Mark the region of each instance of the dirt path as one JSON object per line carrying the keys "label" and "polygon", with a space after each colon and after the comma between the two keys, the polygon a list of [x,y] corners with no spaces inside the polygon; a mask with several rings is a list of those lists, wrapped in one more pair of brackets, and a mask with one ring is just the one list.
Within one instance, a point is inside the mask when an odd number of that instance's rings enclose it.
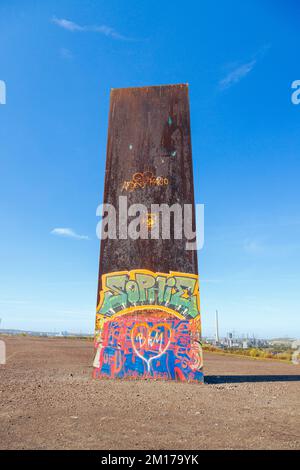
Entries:
{"label": "dirt path", "polygon": [[205,354],[206,386],[175,383],[142,381],[134,382],[95,381],[91,380],[93,353],[92,342],[83,340],[18,337],[1,337],[6,341],[8,361],[6,366],[0,366],[0,449],[158,449],[300,449],[300,367],[269,361],[258,361],[231,356]]}

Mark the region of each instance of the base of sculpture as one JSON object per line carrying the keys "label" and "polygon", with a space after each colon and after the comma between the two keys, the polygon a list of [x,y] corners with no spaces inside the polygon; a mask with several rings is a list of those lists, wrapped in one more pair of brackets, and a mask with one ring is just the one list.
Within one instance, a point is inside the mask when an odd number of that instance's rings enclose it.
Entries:
{"label": "base of sculpture", "polygon": [[189,321],[161,311],[150,309],[117,317],[105,323],[100,337],[96,342],[96,355],[94,365],[94,378],[147,378],[199,382],[203,381],[202,364],[202,353],[201,346],[197,338],[197,321]]}

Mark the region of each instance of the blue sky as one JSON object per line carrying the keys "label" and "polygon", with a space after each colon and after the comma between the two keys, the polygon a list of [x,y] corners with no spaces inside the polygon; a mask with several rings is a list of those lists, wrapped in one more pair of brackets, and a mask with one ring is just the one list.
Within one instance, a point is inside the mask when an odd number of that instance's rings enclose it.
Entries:
{"label": "blue sky", "polygon": [[[98,269],[99,242],[96,236],[96,207],[102,200],[110,88],[188,82],[190,89],[194,170],[197,201],[205,204],[205,246],[199,255],[203,328],[204,336],[213,333],[215,308],[219,310],[221,333],[232,330],[263,336],[300,336],[300,220],[299,151],[300,107],[291,103],[291,83],[300,78],[300,64],[298,56],[300,8],[296,1],[236,0],[169,2],[155,1],[49,0],[42,1],[0,0],[0,77],[7,85],[7,105],[0,105],[0,198],[1,220],[0,269],[0,309],[1,327],[46,330],[93,331]],[[56,228],[69,228],[67,233],[50,233]]]}

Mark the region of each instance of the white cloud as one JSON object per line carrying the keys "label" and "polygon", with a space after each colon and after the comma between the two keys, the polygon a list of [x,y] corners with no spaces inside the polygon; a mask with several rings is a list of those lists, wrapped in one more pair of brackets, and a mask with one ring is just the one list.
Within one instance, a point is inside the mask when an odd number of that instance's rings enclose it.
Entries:
{"label": "white cloud", "polygon": [[253,57],[252,59],[242,64],[232,66],[230,72],[219,82],[219,86],[220,90],[225,90],[238,83],[244,78],[249,75],[257,64],[266,54],[271,47],[271,45],[267,44],[260,49]]}
{"label": "white cloud", "polygon": [[51,235],[52,234],[59,236],[70,238],[81,240],[88,240],[89,238],[88,236],[84,235],[77,234],[73,229],[69,228],[55,228],[51,231]]}
{"label": "white cloud", "polygon": [[244,64],[239,66],[230,72],[225,78],[221,80],[219,85],[221,90],[224,90],[230,87],[235,84],[236,84],[250,73],[253,69],[257,63],[257,59],[253,59],[253,60]]}
{"label": "white cloud", "polygon": [[96,26],[80,25],[72,21],[65,19],[61,19],[54,17],[52,20],[53,23],[62,28],[71,32],[94,32],[99,33],[112,38],[120,40],[128,40],[128,38],[122,35],[109,26],[105,25]]}
{"label": "white cloud", "polygon": [[54,23],[61,27],[65,29],[73,32],[76,31],[84,31],[84,28],[73,22],[65,19],[59,19],[54,17],[52,20],[53,22]]}

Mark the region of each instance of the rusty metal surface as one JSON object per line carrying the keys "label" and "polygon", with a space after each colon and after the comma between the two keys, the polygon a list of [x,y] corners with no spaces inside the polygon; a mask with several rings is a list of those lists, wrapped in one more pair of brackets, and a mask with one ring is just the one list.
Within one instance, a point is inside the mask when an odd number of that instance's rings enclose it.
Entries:
{"label": "rusty metal surface", "polygon": [[[118,207],[118,197],[127,195],[129,204],[140,203],[146,205],[150,211],[151,204],[194,204],[194,191],[192,163],[188,85],[171,85],[139,88],[115,89],[111,90],[104,197],[104,202]],[[107,273],[137,269],[148,269],[154,272],[163,272],[178,271],[186,273],[197,274],[197,252],[185,250],[185,240],[174,240],[173,235],[170,240],[102,240],[100,258],[98,296],[101,290],[101,276]],[[130,192],[124,190],[124,182],[130,181],[135,173],[144,173],[149,171],[156,177],[162,177],[168,179],[168,185],[150,186]]]}

